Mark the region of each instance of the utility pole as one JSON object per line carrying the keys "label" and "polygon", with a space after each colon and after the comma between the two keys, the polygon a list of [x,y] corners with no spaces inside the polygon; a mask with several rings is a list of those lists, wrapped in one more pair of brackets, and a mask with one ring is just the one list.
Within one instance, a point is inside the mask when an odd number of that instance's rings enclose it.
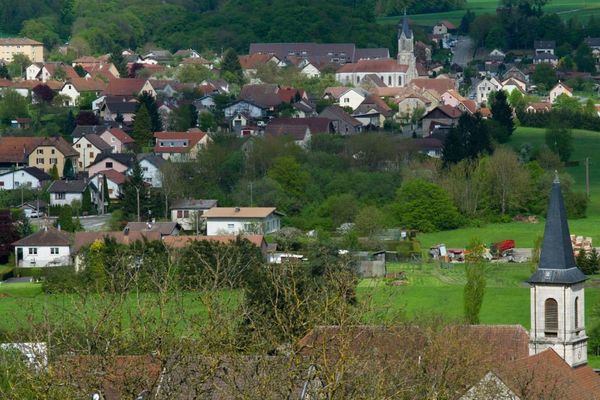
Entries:
{"label": "utility pole", "polygon": [[140,204],[139,189],[140,188],[136,187],[137,203],[137,222],[140,222]]}
{"label": "utility pole", "polygon": [[588,157],[587,156],[585,162],[586,182],[586,192],[588,199],[590,196],[590,181],[589,170],[590,158]]}

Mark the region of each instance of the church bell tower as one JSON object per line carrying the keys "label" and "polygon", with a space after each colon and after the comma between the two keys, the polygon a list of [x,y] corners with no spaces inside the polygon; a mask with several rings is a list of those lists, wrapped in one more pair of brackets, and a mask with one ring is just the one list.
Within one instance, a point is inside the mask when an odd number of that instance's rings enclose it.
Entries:
{"label": "church bell tower", "polygon": [[587,339],[584,321],[584,284],[586,277],[576,266],[560,184],[557,176],[552,186],[547,214],[544,236],[538,268],[528,281],[530,285],[531,327],[529,347],[529,354],[534,355],[552,347],[572,368],[587,364]]}
{"label": "church bell tower", "polygon": [[398,51],[397,60],[398,64],[407,65],[408,67],[405,79],[406,83],[413,79],[419,77],[416,68],[416,58],[414,54],[414,36],[412,31],[410,28],[405,9],[403,19],[401,23],[398,27]]}

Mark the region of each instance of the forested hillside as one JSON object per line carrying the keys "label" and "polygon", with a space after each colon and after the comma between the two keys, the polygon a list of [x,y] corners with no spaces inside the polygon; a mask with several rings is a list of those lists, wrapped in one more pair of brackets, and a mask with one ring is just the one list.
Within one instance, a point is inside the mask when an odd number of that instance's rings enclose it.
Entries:
{"label": "forested hillside", "polygon": [[21,35],[42,41],[50,49],[67,41],[81,53],[100,53],[112,50],[115,46],[137,48],[149,42],[172,50],[180,48],[191,47],[201,50],[219,51],[222,47],[233,47],[242,52],[247,51],[248,44],[254,41],[285,41],[354,42],[360,46],[374,46],[393,47],[395,26],[380,26],[375,23],[376,2],[371,0],[129,0],[0,0],[0,33],[7,35]]}

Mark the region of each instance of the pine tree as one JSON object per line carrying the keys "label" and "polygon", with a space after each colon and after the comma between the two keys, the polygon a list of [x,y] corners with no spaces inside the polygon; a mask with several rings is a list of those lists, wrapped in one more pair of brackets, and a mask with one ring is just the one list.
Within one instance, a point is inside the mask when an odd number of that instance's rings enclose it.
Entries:
{"label": "pine tree", "polygon": [[110,206],[110,195],[108,186],[107,179],[106,175],[103,175],[103,191],[104,203],[107,207]]}
{"label": "pine tree", "polygon": [[225,51],[221,65],[221,69],[222,73],[229,73],[234,80],[234,83],[239,83],[240,85],[243,81],[243,73],[241,65],[239,61],[238,54],[232,49],[230,48]]}
{"label": "pine tree", "polygon": [[137,210],[138,192],[139,190],[140,212],[140,217],[147,208],[148,196],[147,197],[146,187],[144,183],[142,170],[138,161],[134,158],[131,174],[123,186],[121,197],[122,210],[126,218],[133,219],[137,217]]}
{"label": "pine tree", "polygon": [[50,175],[53,181],[59,180],[60,178],[56,163],[55,165],[54,163],[50,171]]}
{"label": "pine tree", "polygon": [[501,89],[495,96],[491,106],[492,120],[497,122],[497,124],[505,130],[502,134],[496,135],[496,139],[501,143],[505,143],[513,132],[515,128],[512,114],[512,110],[508,103],[506,93]]}
{"label": "pine tree", "polygon": [[590,274],[589,261],[587,254],[585,250],[586,249],[581,248],[576,258],[576,264],[581,271],[585,274],[588,275]]}
{"label": "pine tree", "polygon": [[157,132],[163,130],[160,115],[158,111],[158,107],[155,98],[147,92],[144,92],[138,96],[139,108],[145,106],[150,117],[151,122],[151,126],[152,132]]}
{"label": "pine tree", "polygon": [[115,67],[119,73],[120,77],[124,78],[128,76],[129,71],[128,70],[126,61],[122,54],[122,52],[116,48],[111,52],[110,61]]}
{"label": "pine tree", "polygon": [[82,211],[86,213],[90,213],[92,211],[91,192],[88,185],[84,191],[82,195]]}
{"label": "pine tree", "polygon": [[152,125],[150,116],[147,109],[145,105],[142,105],[136,114],[134,119],[132,135],[138,146],[142,147],[150,145],[152,137]]}
{"label": "pine tree", "polygon": [[592,249],[588,257],[588,262],[590,269],[591,274],[595,274],[597,273],[599,268],[600,258],[598,253],[596,250],[596,248],[592,248]]}
{"label": "pine tree", "polygon": [[75,179],[75,172],[73,164],[71,159],[70,158],[66,158],[65,164],[64,164],[62,176],[66,179]]}
{"label": "pine tree", "polygon": [[64,135],[67,136],[71,136],[73,131],[77,125],[76,122],[75,118],[73,114],[72,110],[69,110],[64,125]]}

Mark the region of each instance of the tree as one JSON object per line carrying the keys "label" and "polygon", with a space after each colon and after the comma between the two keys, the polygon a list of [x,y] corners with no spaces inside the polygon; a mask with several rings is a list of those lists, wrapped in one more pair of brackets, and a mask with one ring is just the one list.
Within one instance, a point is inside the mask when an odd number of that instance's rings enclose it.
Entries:
{"label": "tree", "polygon": [[133,127],[132,136],[138,146],[143,147],[150,145],[153,137],[152,128],[152,124],[150,116],[146,107],[143,103],[137,112],[133,123]]}
{"label": "tree", "polygon": [[467,324],[480,324],[479,316],[484,297],[486,284],[485,275],[485,271],[483,263],[483,253],[485,246],[477,239],[472,239],[467,249],[468,256],[466,260],[465,269],[467,281],[464,288],[463,298],[464,304],[464,313]]}
{"label": "tree", "polygon": [[577,66],[578,71],[583,72],[596,72],[595,61],[590,47],[586,43],[582,41],[575,51],[575,58],[574,60]]}
{"label": "tree", "polygon": [[545,138],[546,144],[550,150],[559,156],[562,162],[566,162],[569,160],[573,150],[573,138],[571,130],[564,127],[558,122],[554,122],[546,129]]}
{"label": "tree", "polygon": [[[496,139],[501,143],[505,143],[513,132],[515,128],[512,115],[512,110],[507,101],[506,91],[500,90],[496,94],[492,103],[491,104],[492,120],[497,122],[500,127],[504,128],[505,135],[496,135]],[[517,91],[518,90],[513,90],[513,92]]]}
{"label": "tree", "polygon": [[204,111],[200,113],[199,120],[199,127],[202,131],[207,132],[213,131],[216,127],[217,125],[216,120],[213,113],[208,111]]}
{"label": "tree", "polygon": [[82,200],[81,207],[83,212],[87,214],[91,212],[92,210],[91,192],[89,186],[87,186],[82,195]]}
{"label": "tree", "polygon": [[558,80],[554,69],[551,64],[545,63],[541,63],[536,65],[532,78],[533,82],[540,87],[545,90],[549,90],[555,85]]}
{"label": "tree", "polygon": [[396,216],[399,224],[405,228],[416,229],[422,232],[428,232],[452,229],[457,228],[460,224],[460,215],[456,207],[452,202],[448,193],[438,186],[423,180],[418,179],[404,182],[398,191],[394,207]]}
{"label": "tree", "polygon": [[70,136],[77,125],[75,118],[73,114],[72,110],[69,110],[66,117],[63,129],[63,134],[67,136]]}
{"label": "tree", "polygon": [[85,111],[83,110],[78,113],[76,120],[76,124],[79,125],[98,125],[99,121],[97,117],[93,111]]}
{"label": "tree", "polygon": [[68,232],[73,232],[83,230],[82,226],[78,218],[73,217],[73,209],[69,206],[61,206],[58,212],[58,217],[54,224],[54,226]]}
{"label": "tree", "polygon": [[150,117],[151,123],[151,128],[152,132],[158,132],[163,130],[161,119],[158,110],[158,106],[154,97],[150,93],[144,92],[138,96],[139,108],[138,106],[138,113],[142,106],[144,105]]}
{"label": "tree", "polygon": [[103,189],[103,200],[104,202],[103,207],[106,206],[110,207],[110,195],[107,178],[106,175],[103,175],[103,181],[102,185]]}
{"label": "tree", "polygon": [[12,89],[5,89],[3,92],[0,102],[0,120],[4,123],[8,125],[12,119],[20,117],[29,117],[28,108],[28,100]]}
{"label": "tree", "polygon": [[138,198],[139,200],[139,213],[140,217],[148,207],[148,199],[146,187],[143,177],[143,173],[140,165],[136,158],[134,158],[131,174],[128,179],[123,185],[123,189],[120,196],[121,203],[123,212],[126,218],[130,219],[137,218],[138,212]]}
{"label": "tree", "polygon": [[7,67],[6,64],[2,63],[0,63],[0,78],[10,80],[11,78]]}
{"label": "tree", "polygon": [[16,228],[12,220],[10,211],[7,209],[3,209],[5,210],[0,210],[0,264],[6,264],[10,255],[12,251],[11,244],[20,238]]}
{"label": "tree", "polygon": [[485,165],[488,179],[487,178],[488,191],[490,199],[493,205],[499,209],[502,215],[506,214],[509,210],[519,209],[526,201],[526,195],[530,184],[528,171],[523,168],[515,152],[507,148],[499,148],[486,161]]}
{"label": "tree", "polygon": [[44,84],[40,84],[36,86],[35,86],[32,91],[33,91],[34,97],[37,101],[37,102],[44,103],[51,103],[54,97],[54,92],[51,88]]}
{"label": "tree", "polygon": [[523,95],[520,90],[513,90],[510,94],[508,99],[510,106],[516,110],[524,110],[524,109],[526,105],[527,104],[524,96]]}
{"label": "tree", "polygon": [[358,234],[369,237],[377,233],[382,229],[385,224],[385,215],[376,207],[372,206],[362,207],[356,216],[354,223],[355,223],[354,228]]}
{"label": "tree", "polygon": [[460,25],[459,26],[459,30],[462,34],[467,35],[469,32],[471,23],[475,20],[476,16],[474,12],[472,10],[468,9],[461,19]]}
{"label": "tree", "polygon": [[191,104],[183,104],[176,108],[173,112],[172,116],[173,124],[173,129],[176,131],[186,131],[191,128],[196,126],[197,120],[197,113],[195,107]]}
{"label": "tree", "polygon": [[110,58],[110,62],[114,65],[118,72],[120,77],[127,77],[129,72],[128,70],[127,63],[122,53],[118,48],[114,48],[111,52]]}
{"label": "tree", "polygon": [[8,66],[10,76],[15,77],[22,77],[25,72],[26,68],[31,65],[31,61],[28,56],[23,54],[19,53],[14,55],[12,61]]}
{"label": "tree", "polygon": [[243,73],[241,65],[239,61],[238,55],[234,49],[230,48],[225,51],[223,56],[223,60],[221,64],[221,69],[222,73],[228,73],[233,78],[233,82],[240,84],[243,82]]}
{"label": "tree", "polygon": [[60,178],[60,177],[56,163],[55,165],[54,163],[50,171],[50,175],[53,181],[61,179]]}
{"label": "tree", "polygon": [[464,159],[475,159],[482,154],[489,154],[493,150],[488,126],[482,118],[480,112],[472,116],[467,113],[463,113],[459,119],[457,126],[452,128],[444,142],[442,159],[445,166],[456,163]]}
{"label": "tree", "polygon": [[75,172],[73,164],[71,158],[66,158],[63,168],[62,174],[63,178],[68,179],[75,179]]}

